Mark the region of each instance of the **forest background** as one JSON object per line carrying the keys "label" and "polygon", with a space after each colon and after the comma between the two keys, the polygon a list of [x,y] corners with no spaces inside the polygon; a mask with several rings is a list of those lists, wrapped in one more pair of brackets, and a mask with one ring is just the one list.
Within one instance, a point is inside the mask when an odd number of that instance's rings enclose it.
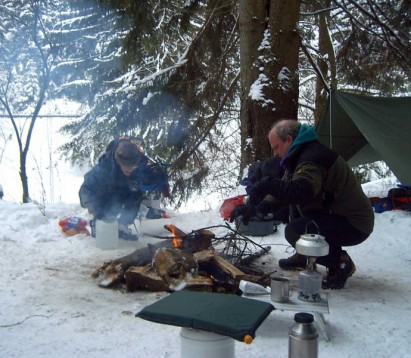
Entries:
{"label": "forest background", "polygon": [[[0,5],[0,121],[10,121],[14,135],[7,134],[0,125],[0,165],[5,146],[12,141],[18,144],[23,203],[31,201],[27,163],[31,137],[37,121],[42,121],[42,109],[53,101],[70,101],[78,105],[75,113],[63,113],[74,117],[61,129],[67,140],[60,150],[63,158],[79,165],[89,166],[95,163],[112,137],[126,135],[138,138],[149,155],[156,160],[170,164],[169,170],[173,205],[178,208],[194,194],[208,195],[218,192],[223,198],[234,189],[249,164],[271,154],[266,135],[273,122],[281,118],[294,118],[314,124],[323,115],[328,95],[334,89],[379,96],[397,96],[410,95],[410,1],[359,0],[320,1],[238,0],[233,1],[161,0],[143,1],[125,0],[54,1],[40,0],[4,0]],[[388,174],[378,165],[355,168],[364,181]]]}

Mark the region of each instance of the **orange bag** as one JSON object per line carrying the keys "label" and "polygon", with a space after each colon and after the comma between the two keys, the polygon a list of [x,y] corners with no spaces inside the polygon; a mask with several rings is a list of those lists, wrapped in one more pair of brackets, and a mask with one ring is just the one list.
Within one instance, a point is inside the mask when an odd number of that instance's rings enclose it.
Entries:
{"label": "orange bag", "polygon": [[220,215],[226,220],[228,220],[233,209],[237,206],[245,203],[244,199],[246,195],[239,195],[237,196],[225,199],[222,204],[220,208]]}

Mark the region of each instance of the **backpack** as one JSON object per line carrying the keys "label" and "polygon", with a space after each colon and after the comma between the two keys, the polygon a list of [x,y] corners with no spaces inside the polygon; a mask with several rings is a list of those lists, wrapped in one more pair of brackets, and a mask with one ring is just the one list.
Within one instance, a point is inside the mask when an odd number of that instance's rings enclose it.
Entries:
{"label": "backpack", "polygon": [[376,213],[380,213],[391,210],[402,210],[411,211],[411,186],[398,185],[398,188],[393,188],[388,191],[387,196],[383,198],[377,197],[373,197],[369,198],[373,207]]}
{"label": "backpack", "polygon": [[393,210],[393,203],[391,199],[387,197],[383,198],[379,197],[373,197],[369,198],[374,209],[375,213],[381,213],[386,211]]}
{"label": "backpack", "polygon": [[388,191],[388,193],[387,198],[388,198],[392,201],[393,209],[398,210],[405,210],[410,211],[411,209],[411,187],[408,186],[398,185],[398,188],[393,188]]}

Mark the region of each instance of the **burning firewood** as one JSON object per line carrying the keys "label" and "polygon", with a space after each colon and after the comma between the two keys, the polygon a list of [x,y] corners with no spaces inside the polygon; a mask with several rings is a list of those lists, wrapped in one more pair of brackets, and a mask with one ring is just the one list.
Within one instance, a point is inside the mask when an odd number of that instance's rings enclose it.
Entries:
{"label": "burning firewood", "polygon": [[187,251],[171,248],[166,248],[162,249],[158,249],[153,258],[152,264],[148,265],[144,268],[138,267],[131,267],[125,274],[127,290],[132,291],[139,289],[147,289],[153,291],[173,291],[188,287],[190,288],[197,287],[202,287],[210,291],[207,287],[211,287],[213,283],[211,278],[203,277],[198,274],[198,264],[193,254]]}
{"label": "burning firewood", "polygon": [[168,224],[164,226],[164,228],[171,232],[173,236],[172,242],[174,247],[177,248],[183,248],[184,246],[183,240],[186,236],[187,238],[187,233],[186,233],[175,226],[176,225],[170,224]]}
{"label": "burning firewood", "polygon": [[121,282],[124,278],[124,274],[130,267],[141,266],[145,266],[151,263],[153,257],[156,250],[161,247],[170,246],[170,242],[161,242],[155,245],[147,245],[147,247],[138,249],[127,255],[105,263],[99,268],[92,273],[92,277],[96,279],[100,287],[109,287]]}
{"label": "burning firewood", "polygon": [[[230,260],[234,258],[237,263],[241,262],[240,252],[258,253],[254,248],[253,252],[248,249],[254,247],[262,249],[257,255],[269,252],[269,248],[263,248],[244,237],[237,238],[232,233],[226,238],[215,238],[214,233],[206,228],[187,233],[170,223],[164,227],[173,235],[169,237],[158,237],[161,242],[134,251],[130,254],[105,263],[98,269],[92,275],[101,287],[109,287],[119,283],[125,283],[128,290],[142,289],[174,291],[183,287],[194,287],[205,290],[236,292],[240,280],[246,280],[262,284],[267,277],[245,274],[240,268],[212,249],[213,241],[217,241],[220,246],[227,242],[225,249],[220,252],[226,255]],[[247,253],[246,257],[251,259],[254,254]]]}
{"label": "burning firewood", "polygon": [[167,282],[171,282],[171,278],[183,278],[189,273],[196,275],[198,274],[198,264],[193,254],[189,252],[184,250],[172,249],[162,248],[164,249],[158,249],[155,254],[151,265],[160,276]]}
{"label": "burning firewood", "polygon": [[182,230],[171,224],[168,224],[163,227],[172,233],[172,241],[173,247],[182,249],[186,249],[192,252],[195,252],[208,249],[211,247],[211,240],[215,237],[214,233],[209,230],[203,229],[194,231],[190,233],[187,233]]}
{"label": "burning firewood", "polygon": [[138,249],[127,255],[105,263],[92,274],[92,277],[96,279],[99,285],[103,287],[110,287],[124,280],[124,273],[131,267],[147,265],[151,263],[156,252],[160,248],[169,247],[167,248],[175,247],[181,249],[185,249],[194,252],[201,250],[208,249],[211,247],[211,239],[215,236],[210,230],[202,230],[189,234],[188,234],[171,224],[165,226],[173,235],[169,240],[160,242],[159,243]]}
{"label": "burning firewood", "polygon": [[149,265],[145,266],[132,267],[124,273],[127,291],[144,290],[148,290],[154,292],[165,291],[169,291],[168,285],[156,271]]}

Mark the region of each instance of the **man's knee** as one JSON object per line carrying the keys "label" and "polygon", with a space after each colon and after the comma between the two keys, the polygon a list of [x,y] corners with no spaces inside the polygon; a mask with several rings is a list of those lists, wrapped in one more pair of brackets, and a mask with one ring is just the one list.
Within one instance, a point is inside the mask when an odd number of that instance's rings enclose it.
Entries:
{"label": "man's knee", "polygon": [[302,233],[298,230],[298,225],[295,225],[294,222],[291,222],[287,224],[285,228],[285,237],[291,246],[295,247],[296,242],[297,242],[300,237]]}

